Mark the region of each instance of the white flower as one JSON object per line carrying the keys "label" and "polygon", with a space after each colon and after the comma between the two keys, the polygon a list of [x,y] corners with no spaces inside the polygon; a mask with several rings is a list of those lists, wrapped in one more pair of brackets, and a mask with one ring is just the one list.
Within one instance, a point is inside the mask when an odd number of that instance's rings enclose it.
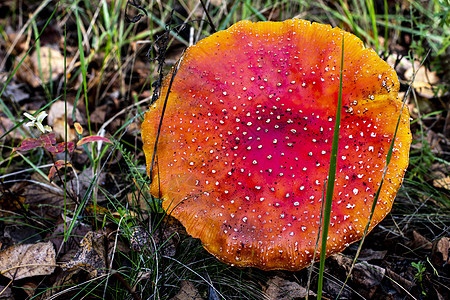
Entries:
{"label": "white flower", "polygon": [[44,126],[42,123],[42,122],[48,115],[45,111],[41,111],[35,118],[34,116],[30,114],[25,112],[24,114],[25,116],[26,117],[32,121],[27,123],[26,122],[25,126],[32,127],[37,127],[42,133],[51,132],[52,132],[52,128],[50,126],[46,125]]}

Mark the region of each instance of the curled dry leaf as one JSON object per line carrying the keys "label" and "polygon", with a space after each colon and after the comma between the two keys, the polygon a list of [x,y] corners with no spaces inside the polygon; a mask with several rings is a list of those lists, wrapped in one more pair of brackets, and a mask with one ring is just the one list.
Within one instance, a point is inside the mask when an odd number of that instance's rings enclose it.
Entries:
{"label": "curled dry leaf", "polygon": [[449,259],[450,243],[449,238],[447,237],[442,237],[442,238],[438,240],[433,243],[432,252],[432,260],[435,265],[439,267],[442,267],[448,264]]}
{"label": "curled dry leaf", "polygon": [[78,140],[77,146],[80,146],[86,143],[91,142],[104,142],[112,144],[112,142],[108,139],[104,137],[98,136],[89,136],[82,138],[79,142]]}
{"label": "curled dry leaf", "polygon": [[430,250],[432,247],[432,245],[430,241],[418,232],[414,230],[412,234],[412,239],[408,245],[411,249],[416,250],[420,249],[425,250]]}
{"label": "curled dry leaf", "polygon": [[61,168],[68,167],[72,167],[71,163],[67,162],[66,162],[63,160],[59,160],[54,163],[54,164],[51,168],[48,175],[48,179],[51,181],[55,175],[57,171],[61,169]]}
{"label": "curled dry leaf", "polygon": [[14,245],[0,252],[0,273],[10,279],[17,280],[33,276],[48,275],[54,272],[56,261],[56,254],[52,242],[45,242],[47,243],[26,244]]}

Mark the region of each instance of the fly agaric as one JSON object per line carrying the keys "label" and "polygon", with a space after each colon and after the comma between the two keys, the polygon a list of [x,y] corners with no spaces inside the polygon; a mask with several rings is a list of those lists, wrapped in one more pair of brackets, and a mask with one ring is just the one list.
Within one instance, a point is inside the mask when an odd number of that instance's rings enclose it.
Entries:
{"label": "fly agaric", "polygon": [[238,266],[251,266],[266,270],[278,269],[298,270],[312,263],[319,228],[324,184],[327,178],[339,90],[342,38],[345,38],[342,98],[343,111],[341,121],[336,177],[326,255],[341,251],[350,244],[361,239],[369,217],[374,196],[380,184],[388,152],[399,116],[400,121],[391,159],[371,223],[370,230],[389,213],[407,167],[410,143],[409,114],[398,98],[399,83],[395,71],[371,49],[366,49],[357,37],[338,28],[296,19],[283,22],[239,22],[227,30],[216,33],[188,48],[182,57],[168,97],[156,151],[157,159],[154,168],[150,167],[163,106],[170,86],[171,74],[165,79],[160,97],[146,114],[141,128],[149,175],[152,179],[151,194],[163,200],[163,208],[182,223],[190,235],[200,239],[206,249],[221,261]]}

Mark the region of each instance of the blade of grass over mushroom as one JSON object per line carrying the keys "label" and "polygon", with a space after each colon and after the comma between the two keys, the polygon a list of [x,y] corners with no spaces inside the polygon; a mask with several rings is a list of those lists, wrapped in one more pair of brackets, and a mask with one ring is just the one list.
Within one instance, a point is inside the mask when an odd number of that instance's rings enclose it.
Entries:
{"label": "blade of grass over mushroom", "polygon": [[[314,263],[312,263],[309,268],[308,273],[308,278],[306,286],[307,291],[306,294],[306,300],[308,300],[309,296],[309,291],[312,277],[312,273],[314,269]],[[322,226],[319,226],[319,229],[317,235],[316,243],[314,251],[314,253],[312,261],[314,262],[316,257],[321,235],[322,233]],[[321,212],[320,217],[319,224],[323,224],[323,219],[325,203],[327,201],[322,201]],[[323,186],[322,199],[326,199],[326,191],[327,181],[326,179]]]}
{"label": "blade of grass over mushroom", "polygon": [[342,35],[342,44],[340,68],[339,85],[339,90],[336,113],[331,153],[326,190],[325,208],[323,214],[323,223],[318,225],[323,227],[322,234],[322,242],[320,254],[320,262],[318,282],[317,298],[321,300],[323,284],[323,277],[326,255],[326,251],[331,214],[331,211],[333,199],[337,165],[337,158],[339,146],[339,137],[341,117],[342,105],[343,72],[344,64],[344,42],[345,38],[343,33]]}
{"label": "blade of grass over mushroom", "polygon": [[[348,273],[345,281],[339,292],[337,299],[342,292],[346,284],[350,277],[357,260],[362,249],[362,247],[369,230],[382,189],[391,160],[397,136],[403,116],[403,111],[404,111],[409,94],[411,92],[412,84],[418,71],[414,73],[414,74],[411,82],[403,98],[401,107],[398,116],[396,125],[390,145],[386,156],[386,160],[379,186],[375,194],[372,204],[370,213],[369,218],[365,227],[362,238],[359,243],[357,251],[353,259],[352,264]],[[422,61],[419,68],[423,65],[429,53],[429,51]]]}
{"label": "blade of grass over mushroom", "polygon": [[[176,75],[178,71],[180,65],[183,59],[183,55],[182,54],[176,66],[173,70],[168,88],[167,94],[166,94],[161,114],[158,128],[154,145],[154,148],[151,162],[150,167],[150,172],[154,171],[153,170],[154,165],[157,151],[157,146],[160,135],[161,130],[164,116],[167,105],[167,103],[169,96],[171,92],[171,88]],[[150,183],[152,182],[152,178],[150,176]]]}

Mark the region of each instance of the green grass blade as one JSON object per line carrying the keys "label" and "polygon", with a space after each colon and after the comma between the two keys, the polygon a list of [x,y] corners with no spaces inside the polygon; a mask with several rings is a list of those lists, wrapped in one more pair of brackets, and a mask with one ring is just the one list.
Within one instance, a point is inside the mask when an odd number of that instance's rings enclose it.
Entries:
{"label": "green grass blade", "polygon": [[379,53],[379,49],[378,32],[377,28],[375,10],[373,0],[366,0],[366,4],[372,26],[373,40],[374,40],[375,48],[376,52]]}
{"label": "green grass blade", "polygon": [[334,188],[337,163],[337,159],[339,140],[339,135],[342,105],[342,93],[343,75],[344,53],[344,34],[342,34],[341,66],[340,71],[339,92],[333,137],[333,141],[332,146],[326,191],[325,209],[323,213],[323,221],[322,242],[320,254],[320,263],[318,283],[317,299],[321,299],[322,295],[324,269],[326,254],[327,239],[329,227]]}
{"label": "green grass blade", "polygon": [[80,19],[77,8],[74,11],[77,21],[77,31],[78,41],[80,60],[80,67],[82,71],[82,88],[84,93],[86,112],[87,123],[88,127],[89,135],[92,135],[91,124],[90,119],[87,90],[87,64],[84,53],[83,45],[83,41],[81,29],[82,20]]}

